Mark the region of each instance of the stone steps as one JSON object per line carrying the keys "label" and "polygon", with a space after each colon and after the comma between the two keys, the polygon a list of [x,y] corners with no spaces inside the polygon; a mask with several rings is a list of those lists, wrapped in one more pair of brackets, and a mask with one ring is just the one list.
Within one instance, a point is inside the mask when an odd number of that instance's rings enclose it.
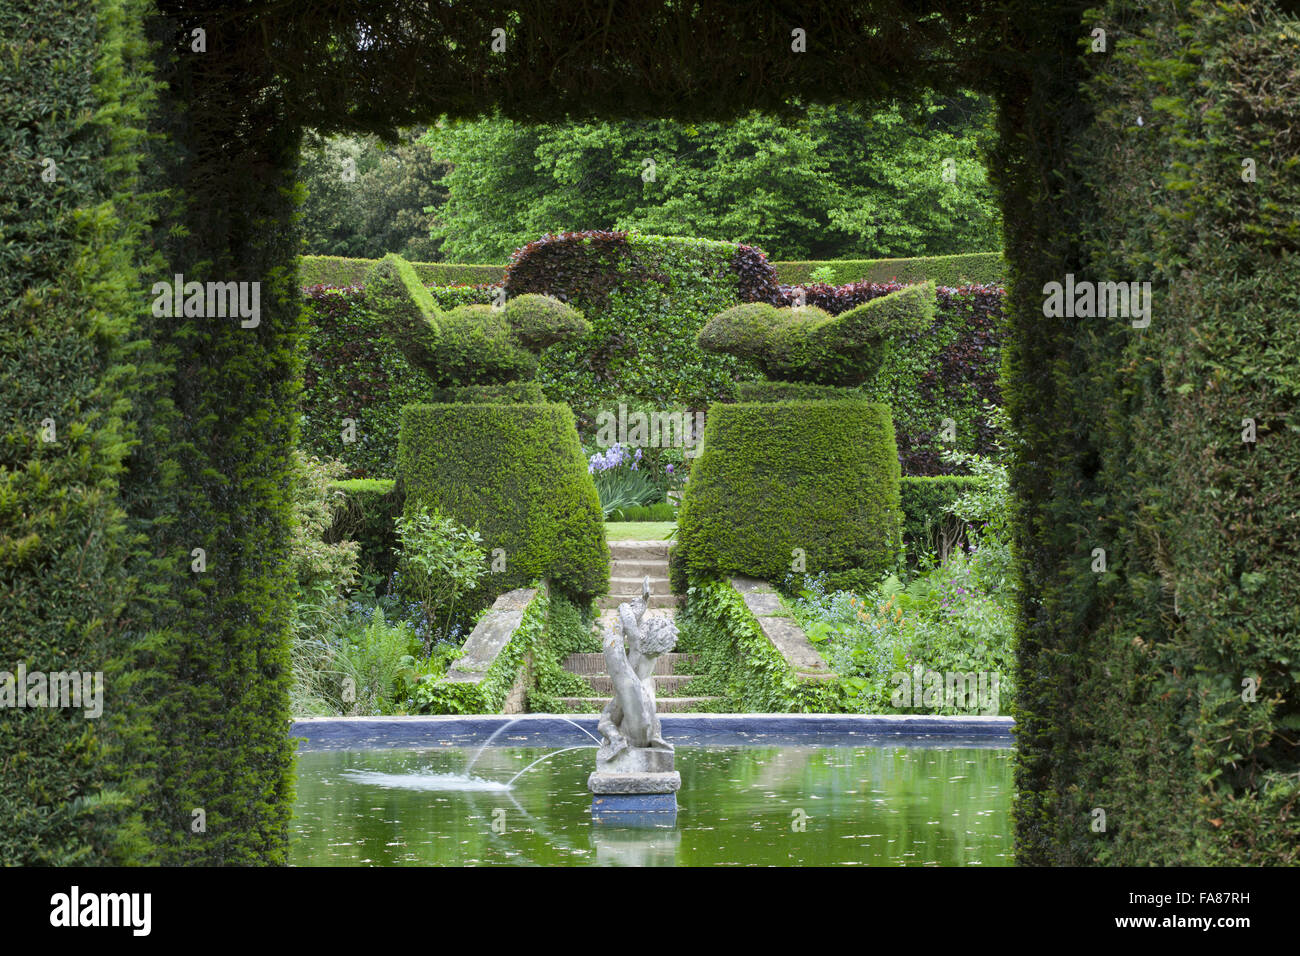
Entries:
{"label": "stone steps", "polygon": [[[601,609],[616,609],[621,603],[629,603],[641,596],[639,588],[636,594],[611,594],[600,597],[597,602],[597,606]],[[681,597],[677,595],[652,593],[647,603],[647,608],[677,608],[682,602]]]}
{"label": "stone steps", "polygon": [[[606,663],[602,653],[574,653],[567,656],[563,663],[563,668],[580,676],[606,675]],[[675,675],[677,666],[694,663],[696,655],[673,652],[661,656],[655,660],[655,676]]]}
{"label": "stone steps", "polygon": [[[657,700],[657,713],[689,712],[697,710],[719,699],[715,697],[664,697]],[[568,710],[601,710],[609,700],[609,697],[569,697],[558,699],[562,707]]]}
{"label": "stone steps", "polygon": [[657,560],[641,558],[628,558],[611,560],[611,577],[630,578],[639,582],[645,576],[651,577],[652,581],[662,579],[667,581],[669,574],[669,568],[667,559]]}
{"label": "stone steps", "polygon": [[[615,576],[611,573],[610,584],[610,596],[622,596],[631,595],[633,599],[641,596],[643,584],[647,576]],[[667,595],[672,593],[667,576],[659,578],[649,576],[651,595]]]}
{"label": "stone steps", "polygon": [[[670,699],[696,677],[690,674],[653,674],[656,697],[659,702]],[[606,700],[613,695],[612,679],[608,674],[600,675],[583,675],[595,694],[604,695]]]}

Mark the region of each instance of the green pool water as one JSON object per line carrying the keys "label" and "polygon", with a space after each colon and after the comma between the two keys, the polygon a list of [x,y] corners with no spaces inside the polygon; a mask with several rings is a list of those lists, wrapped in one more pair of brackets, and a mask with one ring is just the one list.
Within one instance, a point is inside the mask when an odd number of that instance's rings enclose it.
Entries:
{"label": "green pool water", "polygon": [[622,827],[593,823],[585,778],[594,767],[594,748],[558,753],[524,773],[508,790],[503,785],[531,763],[557,748],[492,747],[482,751],[468,779],[464,773],[475,749],[334,751],[300,753],[292,860],[295,865],[1010,865],[1011,857],[1012,750],[983,748],[745,746],[677,747],[676,765],[682,777],[678,814],[670,827]]}

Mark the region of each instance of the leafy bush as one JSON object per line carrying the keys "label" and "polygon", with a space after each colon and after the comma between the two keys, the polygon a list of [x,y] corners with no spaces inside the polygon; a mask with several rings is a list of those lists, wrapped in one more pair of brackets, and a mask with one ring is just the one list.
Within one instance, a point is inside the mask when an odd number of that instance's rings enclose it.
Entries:
{"label": "leafy bush", "polygon": [[717,574],[746,574],[770,581],[783,581],[793,567],[812,573],[858,570],[876,576],[894,565],[899,553],[899,464],[888,407],[879,404],[850,400],[718,405],[712,410],[705,432],[703,453],[693,467],[678,514],[678,544],[671,557],[675,590],[684,590],[690,579]]}
{"label": "leafy bush", "polygon": [[[925,671],[962,673],[985,672],[998,674],[997,713],[1008,714],[1015,700],[1014,593],[1000,573],[1006,562],[995,545],[969,554],[955,551],[948,561],[917,576],[906,585],[892,574],[864,593],[828,589],[820,577],[809,579],[792,609],[806,633],[834,670],[844,678],[846,709],[863,713],[918,712],[909,697],[901,708],[894,703],[894,692],[903,686],[896,676],[905,673],[911,682],[918,664]],[[972,713],[979,709],[969,701],[964,709],[943,702],[921,708],[923,713]]]}
{"label": "leafy bush", "polygon": [[417,507],[394,520],[400,542],[397,573],[398,591],[402,597],[420,603],[425,626],[422,635],[427,649],[451,636],[456,613],[476,589],[488,569],[479,534],[460,525],[435,510]]}
{"label": "leafy bush", "polygon": [[296,466],[293,493],[295,516],[291,546],[291,558],[299,590],[339,598],[356,581],[359,550],[357,542],[346,540],[325,541],[325,534],[335,521],[335,509],[342,499],[342,493],[335,486],[335,481],[347,469],[340,462],[309,457],[295,448],[294,455]]}
{"label": "leafy bush", "polygon": [[[943,461],[943,453],[951,448],[986,455],[995,454],[998,431],[987,415],[987,406],[1002,403],[998,383],[1005,290],[996,286],[966,286],[958,288],[938,286],[934,320],[925,330],[904,335],[895,341],[874,378],[861,388],[863,397],[888,404],[893,414],[903,473],[910,475],[952,474],[959,466]],[[802,298],[807,304],[837,316],[864,304],[908,287],[895,283],[856,282],[841,286],[781,287],[778,295],[769,300],[774,306],[790,306]],[[945,419],[950,419],[955,441],[944,440]]]}
{"label": "leafy bush", "polygon": [[354,541],[358,548],[358,571],[383,581],[388,580],[396,566],[396,554],[399,542],[394,519],[401,514],[403,497],[392,479],[350,479],[332,482],[328,487],[333,505],[332,522],[323,535],[324,542]]}
{"label": "leafy bush", "polygon": [[[342,287],[363,285],[367,275],[380,260],[373,259],[310,255],[301,257],[299,269],[299,283],[305,290],[317,286]],[[432,285],[479,285],[497,283],[502,279],[506,268],[501,265],[472,265],[453,263],[411,262],[412,267],[421,283]]]}

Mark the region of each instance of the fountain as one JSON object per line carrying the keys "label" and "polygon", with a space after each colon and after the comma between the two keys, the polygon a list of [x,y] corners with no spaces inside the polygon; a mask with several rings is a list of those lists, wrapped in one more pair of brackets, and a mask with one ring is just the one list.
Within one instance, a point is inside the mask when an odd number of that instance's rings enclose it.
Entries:
{"label": "fountain", "polygon": [[651,592],[649,577],[645,577],[641,598],[618,607],[618,631],[606,631],[602,648],[613,685],[613,697],[600,714],[598,729],[604,739],[597,753],[596,768],[587,781],[593,796],[592,812],[596,822],[634,823],[632,815],[654,825],[670,825],[677,809],[676,794],[681,784],[680,774],[674,769],[674,747],[663,739],[657,708],[653,675],[655,658],[674,649],[678,633],[671,619],[655,617],[644,619]]}

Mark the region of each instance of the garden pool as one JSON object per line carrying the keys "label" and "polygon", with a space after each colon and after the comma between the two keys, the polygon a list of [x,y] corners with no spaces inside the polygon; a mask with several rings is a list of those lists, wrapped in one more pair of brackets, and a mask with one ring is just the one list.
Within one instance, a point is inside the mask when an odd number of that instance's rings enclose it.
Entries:
{"label": "garden pool", "polygon": [[593,821],[586,779],[594,765],[594,744],[582,731],[510,734],[513,723],[498,723],[492,745],[484,746],[493,726],[412,747],[403,733],[377,735],[398,745],[374,746],[376,733],[323,738],[310,732],[299,758],[291,863],[304,866],[327,865],[1010,865],[1011,857],[1012,748],[1008,733],[969,736],[842,733],[767,733],[733,724],[726,732],[698,733],[666,722],[665,735],[676,744],[676,765],[682,776],[678,813],[665,825],[623,825]]}

